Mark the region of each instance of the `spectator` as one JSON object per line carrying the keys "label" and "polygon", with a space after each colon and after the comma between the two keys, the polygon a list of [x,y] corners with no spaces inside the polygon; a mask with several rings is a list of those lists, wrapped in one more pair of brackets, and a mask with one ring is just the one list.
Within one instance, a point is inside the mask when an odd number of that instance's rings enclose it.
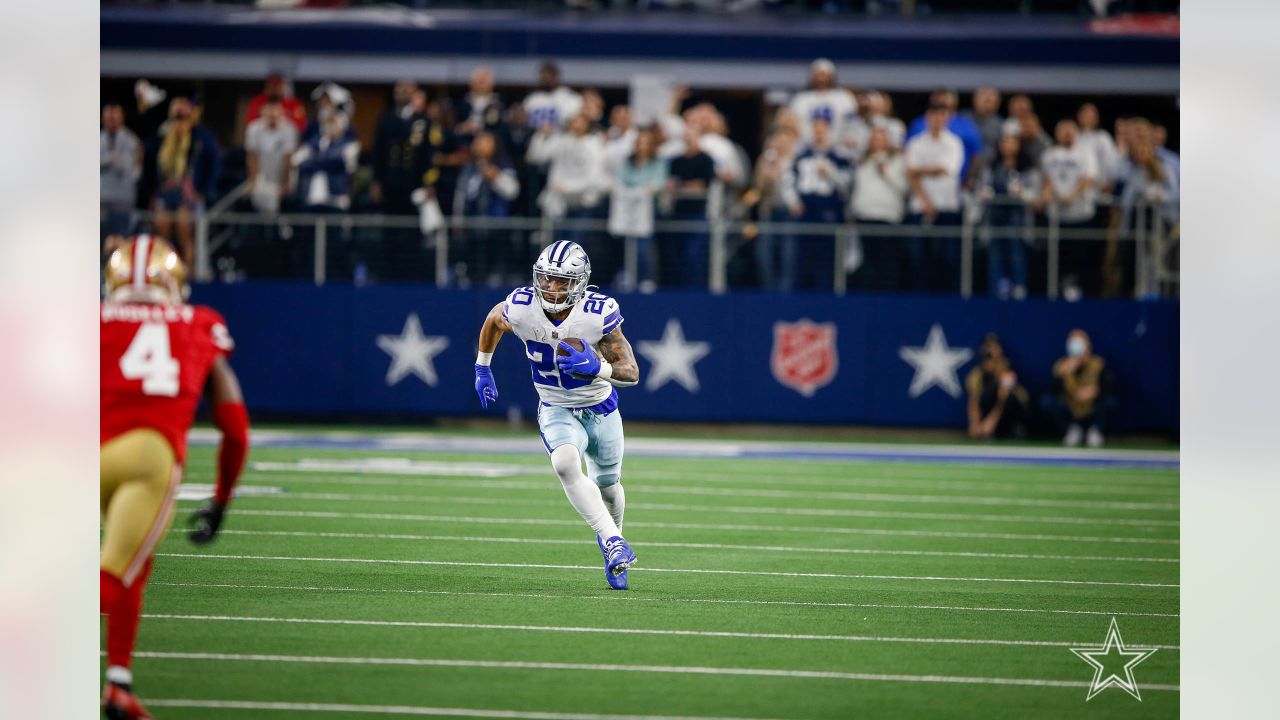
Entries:
{"label": "spectator", "polygon": [[[308,143],[322,132],[322,128],[329,117],[335,113],[342,113],[349,119],[354,117],[354,102],[350,91],[342,86],[330,81],[326,81],[317,86],[311,94],[311,98],[315,105],[315,117],[309,121],[300,139],[300,143]],[[348,134],[354,140],[355,134],[348,122]]]}
{"label": "spectator", "polygon": [[1167,129],[1162,125],[1155,125],[1148,123],[1144,120],[1140,128],[1144,126],[1152,132],[1151,139],[1157,154],[1166,165],[1171,168],[1175,175],[1180,179],[1180,158],[1178,154],[1167,147]]}
{"label": "spectator", "polygon": [[879,232],[883,228],[900,226],[904,216],[904,205],[909,186],[905,161],[900,150],[893,145],[888,133],[883,127],[876,127],[871,132],[866,153],[857,165],[852,200],[852,210],[857,223],[864,256],[861,287],[868,290],[885,291],[899,289],[899,270],[903,253],[898,251],[905,245],[902,235]]}
{"label": "spectator", "polygon": [[[504,218],[511,215],[512,204],[519,194],[519,183],[515,172],[505,160],[499,157],[496,139],[492,133],[482,130],[474,138],[470,147],[470,159],[460,170],[453,202],[453,213],[455,217],[478,218]],[[467,278],[474,282],[484,281],[492,287],[503,282],[503,273],[514,273],[516,267],[507,260],[518,254],[513,246],[513,234],[509,228],[466,227],[461,234]]]}
{"label": "spectator", "polygon": [[699,288],[707,287],[709,267],[709,235],[705,225],[707,218],[707,193],[717,178],[714,161],[701,147],[702,134],[695,128],[689,127],[685,132],[684,152],[670,160],[667,189],[674,197],[672,219],[686,224],[695,223],[696,227],[692,230],[685,228],[677,231],[663,242],[661,256],[664,265],[663,280],[665,285]]}
{"label": "spectator", "polygon": [[1026,434],[1026,423],[1029,413],[1029,396],[1025,388],[1018,384],[1017,375],[1012,369],[996,334],[988,334],[979,350],[980,363],[969,372],[965,383],[968,395],[968,432],[971,439],[1024,438]]}
{"label": "spectator", "polygon": [[[1022,150],[1024,163],[1031,166],[1039,167],[1044,154],[1052,145],[1052,141],[1043,129],[1038,116],[1033,113],[1021,115],[1016,122],[1016,131],[1012,133],[1018,136]],[[1011,128],[1006,120],[1006,134]]]}
{"label": "spectator", "polygon": [[[1166,225],[1172,228],[1179,224],[1179,186],[1176,167],[1169,161],[1159,156],[1151,141],[1145,137],[1141,137],[1130,146],[1130,157],[1124,165],[1126,174],[1121,178],[1123,193],[1121,197],[1121,207],[1123,215],[1122,229],[1127,232],[1134,227],[1134,214],[1140,207],[1145,206],[1160,214]],[[1152,226],[1149,220],[1145,226]]]}
{"label": "spectator", "polygon": [[[805,223],[833,225],[843,223],[848,194],[853,178],[853,163],[836,150],[829,124],[821,118],[813,118],[810,123],[812,141],[798,152],[789,173],[784,177],[782,193],[793,218]],[[798,240],[796,287],[800,289],[825,289],[833,282],[835,257],[834,244],[837,240],[834,233],[808,234],[800,235]]]}
{"label": "spectator", "polygon": [[959,178],[963,165],[964,149],[960,139],[947,129],[950,107],[944,104],[931,104],[926,114],[926,131],[909,140],[904,153],[911,190],[909,223],[924,230],[908,241],[908,250],[915,291],[954,291],[958,285],[959,248],[953,231],[960,221]]}
{"label": "spectator", "polygon": [[[360,148],[358,140],[350,133],[347,115],[341,112],[326,114],[318,133],[294,152],[291,159],[297,170],[297,202],[307,214],[335,214],[349,211],[351,206],[352,177],[355,171]],[[295,238],[294,266],[296,274],[309,274],[314,258],[314,227],[309,225],[302,228]],[[346,245],[340,237],[340,229],[337,223],[329,224],[330,232],[326,246],[327,271],[335,276],[347,269],[339,265]],[[364,258],[358,256],[353,264],[359,267],[366,263]]]}
{"label": "spectator", "polygon": [[1085,103],[1079,109],[1077,116],[1079,131],[1077,142],[1085,151],[1093,155],[1098,173],[1098,189],[1105,191],[1111,188],[1119,171],[1120,156],[1116,144],[1107,132],[1099,127],[1099,115],[1097,107],[1092,103]]}
{"label": "spectator", "polygon": [[460,141],[454,130],[457,125],[451,103],[446,96],[427,102],[425,93],[419,90],[415,105],[425,105],[426,124],[425,129],[425,143],[433,176],[429,179],[424,179],[424,187],[433,188],[438,197],[443,198],[447,209],[451,209],[451,201],[454,196],[459,170],[468,158],[468,150]]}
{"label": "spectator", "polygon": [[[964,179],[969,177],[969,167],[983,152],[983,144],[979,129],[971,118],[956,113],[958,106],[958,98],[955,92],[948,90],[936,90],[930,96],[930,108],[937,106],[945,107],[948,113],[946,129],[961,141],[964,155],[960,178]],[[926,116],[921,116],[912,122],[907,131],[908,140],[925,132],[927,124]]]}
{"label": "spectator", "polygon": [[253,205],[261,213],[274,214],[279,212],[282,198],[289,194],[289,185],[291,157],[299,143],[296,127],[285,120],[283,106],[279,101],[269,100],[262,107],[260,116],[249,124],[246,130],[244,145],[248,175],[248,195]]}
{"label": "spectator", "polygon": [[790,103],[790,108],[798,120],[801,140],[806,143],[811,142],[813,137],[813,121],[819,119],[827,123],[831,136],[843,140],[858,110],[857,103],[852,93],[836,86],[835,67],[830,60],[819,58],[810,64],[809,88],[797,94]]}
{"label": "spectator", "polygon": [[1053,365],[1054,391],[1044,396],[1042,403],[1046,414],[1054,420],[1063,434],[1063,445],[1078,446],[1084,438],[1090,448],[1100,447],[1103,443],[1107,416],[1115,403],[1110,394],[1110,381],[1103,358],[1094,354],[1089,336],[1082,329],[1074,329],[1067,335],[1066,354]]}
{"label": "spectator", "polygon": [[582,91],[582,103],[580,113],[588,119],[591,132],[601,132],[605,131],[604,122],[605,103],[598,90],[593,88]]}
{"label": "spectator", "polygon": [[622,104],[616,106],[611,110],[609,127],[605,134],[606,165],[609,175],[613,177],[620,166],[633,151],[637,135],[637,131],[633,124],[629,105]]}
{"label": "spectator", "polygon": [[488,67],[482,66],[474,69],[470,75],[468,92],[459,106],[458,115],[461,121],[456,130],[461,144],[469,144],[474,137],[482,132],[490,132],[496,142],[500,137],[500,129],[505,111],[505,106],[500,96],[496,93],[493,73]]}
{"label": "spectator", "polygon": [[100,207],[103,218],[102,236],[131,234],[136,201],[137,183],[141,176],[143,153],[139,140],[124,124],[124,111],[120,103],[110,102],[102,110],[102,129],[100,135]]}
{"label": "spectator", "polygon": [[869,94],[869,102],[873,105],[870,113],[872,126],[883,127],[894,147],[903,148],[906,138],[906,126],[901,120],[893,116],[893,105],[891,96],[887,92],[878,91]]}
{"label": "spectator", "polygon": [[150,202],[155,212],[155,231],[162,237],[177,238],[184,262],[192,263],[194,248],[194,214],[203,209],[204,203],[214,195],[221,165],[221,153],[211,132],[198,123],[196,106],[188,98],[176,97],[170,102],[168,121],[159,128],[157,135],[148,145],[144,167],[145,186],[156,188]]}
{"label": "spectator", "polygon": [[1034,106],[1030,98],[1024,94],[1018,94],[1011,97],[1008,102],[1008,116],[1005,122],[1004,133],[1009,134],[1021,134],[1021,125],[1023,120],[1028,117],[1034,115]]}
{"label": "spectator", "polygon": [[[794,114],[782,107],[777,113],[774,130],[756,164],[753,189],[748,194],[748,204],[757,206],[757,217],[773,225],[792,222],[789,209],[782,195],[783,183],[793,164],[799,136]],[[794,286],[796,267],[796,251],[794,235],[787,231],[771,230],[759,235],[755,242],[755,258],[760,284],[768,290],[790,291]]]}
{"label": "spectator", "polygon": [[980,196],[987,202],[986,217],[990,233],[990,243],[988,247],[988,281],[991,294],[1002,300],[1010,299],[1024,300],[1027,292],[1027,281],[1025,240],[1028,217],[1027,202],[1038,196],[1039,174],[1037,169],[1024,165],[1018,136],[1004,135],[1000,138],[998,149],[999,156],[995,163],[983,169],[980,184]]}
{"label": "spectator", "polygon": [[872,127],[873,118],[872,109],[872,96],[874,91],[867,92],[850,89],[855,98],[857,111],[850,119],[843,131],[842,135],[837,138],[837,146],[849,157],[857,158],[865,155]]}
{"label": "spectator", "polygon": [[636,250],[636,276],[626,276],[622,285],[626,289],[636,289],[645,294],[655,290],[652,244],[656,195],[664,190],[668,173],[666,163],[657,157],[657,144],[656,129],[650,127],[630,130],[634,135],[634,151],[617,166],[610,206],[609,228],[611,235],[634,243]]}
{"label": "spectator", "polygon": [[999,157],[998,148],[1003,133],[1004,119],[999,114],[999,110],[1001,97],[999,91],[992,87],[984,86],[976,89],[973,94],[972,109],[964,113],[977,128],[983,147],[979,157],[979,162],[971,165],[969,177],[978,178],[982,168],[994,164]]}
{"label": "spectator", "polygon": [[[551,218],[565,218],[584,222],[597,218],[610,181],[605,173],[604,145],[600,134],[590,132],[590,119],[578,114],[570,121],[567,132],[557,132],[550,123],[542,123],[530,143],[527,156],[530,162],[549,165],[549,170],[546,188],[539,201],[544,213]],[[578,223],[566,231],[565,238],[586,245],[595,266],[608,265],[607,260],[587,238],[592,237],[589,230]]]}
{"label": "spectator", "polygon": [[557,128],[567,126],[572,119],[580,114],[583,106],[583,98],[568,87],[561,84],[559,69],[553,62],[544,62],[539,69],[537,90],[526,97],[523,103],[529,126],[536,129],[548,124]]}
{"label": "spectator", "polygon": [[245,123],[246,127],[261,116],[263,107],[269,102],[277,102],[281,104],[285,118],[293,124],[298,133],[304,132],[307,125],[307,118],[305,109],[300,101],[292,94],[291,86],[279,73],[272,73],[267,78],[262,92],[251,99],[246,115]]}
{"label": "spectator", "polygon": [[[1097,170],[1095,156],[1077,143],[1078,129],[1074,121],[1065,118],[1056,125],[1055,132],[1058,144],[1044,153],[1041,164],[1044,182],[1041,194],[1036,204],[1038,210],[1050,202],[1056,206],[1059,227],[1069,232],[1089,230],[1095,228]],[[1068,236],[1060,243],[1061,271],[1063,275],[1063,294],[1068,299],[1076,299],[1082,294],[1097,295],[1100,285],[1102,243],[1094,239],[1073,238]]]}
{"label": "spectator", "polygon": [[419,93],[415,82],[401,79],[394,86],[392,107],[383,112],[377,123],[372,157],[373,181],[370,187],[371,200],[384,212],[392,214],[413,214],[417,212],[410,198],[413,191],[423,185],[424,173],[430,170],[428,154],[423,151],[426,124],[424,99]]}

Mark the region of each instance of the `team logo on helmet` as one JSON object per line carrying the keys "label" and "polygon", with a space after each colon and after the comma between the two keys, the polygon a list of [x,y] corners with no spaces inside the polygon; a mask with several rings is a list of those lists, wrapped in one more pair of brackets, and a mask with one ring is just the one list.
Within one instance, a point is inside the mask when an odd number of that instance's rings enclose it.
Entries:
{"label": "team logo on helmet", "polygon": [[837,374],[838,356],[836,341],[836,325],[832,323],[815,323],[805,318],[793,323],[779,321],[774,324],[774,342],[771,357],[771,370],[776,380],[781,384],[795,390],[805,397],[812,397],[816,390],[829,384]]}

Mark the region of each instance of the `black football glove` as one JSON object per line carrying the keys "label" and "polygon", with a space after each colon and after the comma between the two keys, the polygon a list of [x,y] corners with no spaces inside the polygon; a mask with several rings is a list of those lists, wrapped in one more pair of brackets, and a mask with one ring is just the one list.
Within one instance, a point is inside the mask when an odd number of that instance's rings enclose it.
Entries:
{"label": "black football glove", "polygon": [[226,509],[226,505],[211,500],[207,505],[193,513],[189,521],[191,529],[188,535],[191,542],[197,545],[206,545],[213,541],[221,525]]}

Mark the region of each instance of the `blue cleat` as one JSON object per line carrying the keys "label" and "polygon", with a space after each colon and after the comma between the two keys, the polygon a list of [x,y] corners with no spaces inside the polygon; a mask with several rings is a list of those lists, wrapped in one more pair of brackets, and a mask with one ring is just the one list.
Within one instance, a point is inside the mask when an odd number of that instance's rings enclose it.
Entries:
{"label": "blue cleat", "polygon": [[636,556],[621,536],[615,536],[606,541],[602,540],[597,534],[597,540],[605,561],[605,579],[611,588],[617,590],[628,590],[628,568],[636,562]]}

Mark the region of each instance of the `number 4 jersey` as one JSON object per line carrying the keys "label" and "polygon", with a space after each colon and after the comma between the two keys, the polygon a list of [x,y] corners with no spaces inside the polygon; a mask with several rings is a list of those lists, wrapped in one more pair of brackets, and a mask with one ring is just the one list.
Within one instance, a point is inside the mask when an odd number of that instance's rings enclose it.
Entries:
{"label": "number 4 jersey", "polygon": [[589,293],[572,308],[568,316],[557,324],[548,318],[538,302],[532,287],[517,288],[505,300],[503,314],[515,334],[521,341],[531,368],[533,382],[542,402],[549,405],[572,408],[583,408],[595,406],[615,396],[614,387],[607,381],[599,378],[583,379],[559,372],[555,360],[555,349],[562,338],[577,337],[594,350],[603,336],[618,328],[623,321],[617,302],[613,299],[598,293]]}
{"label": "number 4 jersey", "polygon": [[185,458],[186,436],[212,365],[218,357],[230,354],[234,344],[219,313],[204,306],[143,304],[106,302],[101,305],[101,443],[136,428],[154,428],[169,441],[179,462]]}

